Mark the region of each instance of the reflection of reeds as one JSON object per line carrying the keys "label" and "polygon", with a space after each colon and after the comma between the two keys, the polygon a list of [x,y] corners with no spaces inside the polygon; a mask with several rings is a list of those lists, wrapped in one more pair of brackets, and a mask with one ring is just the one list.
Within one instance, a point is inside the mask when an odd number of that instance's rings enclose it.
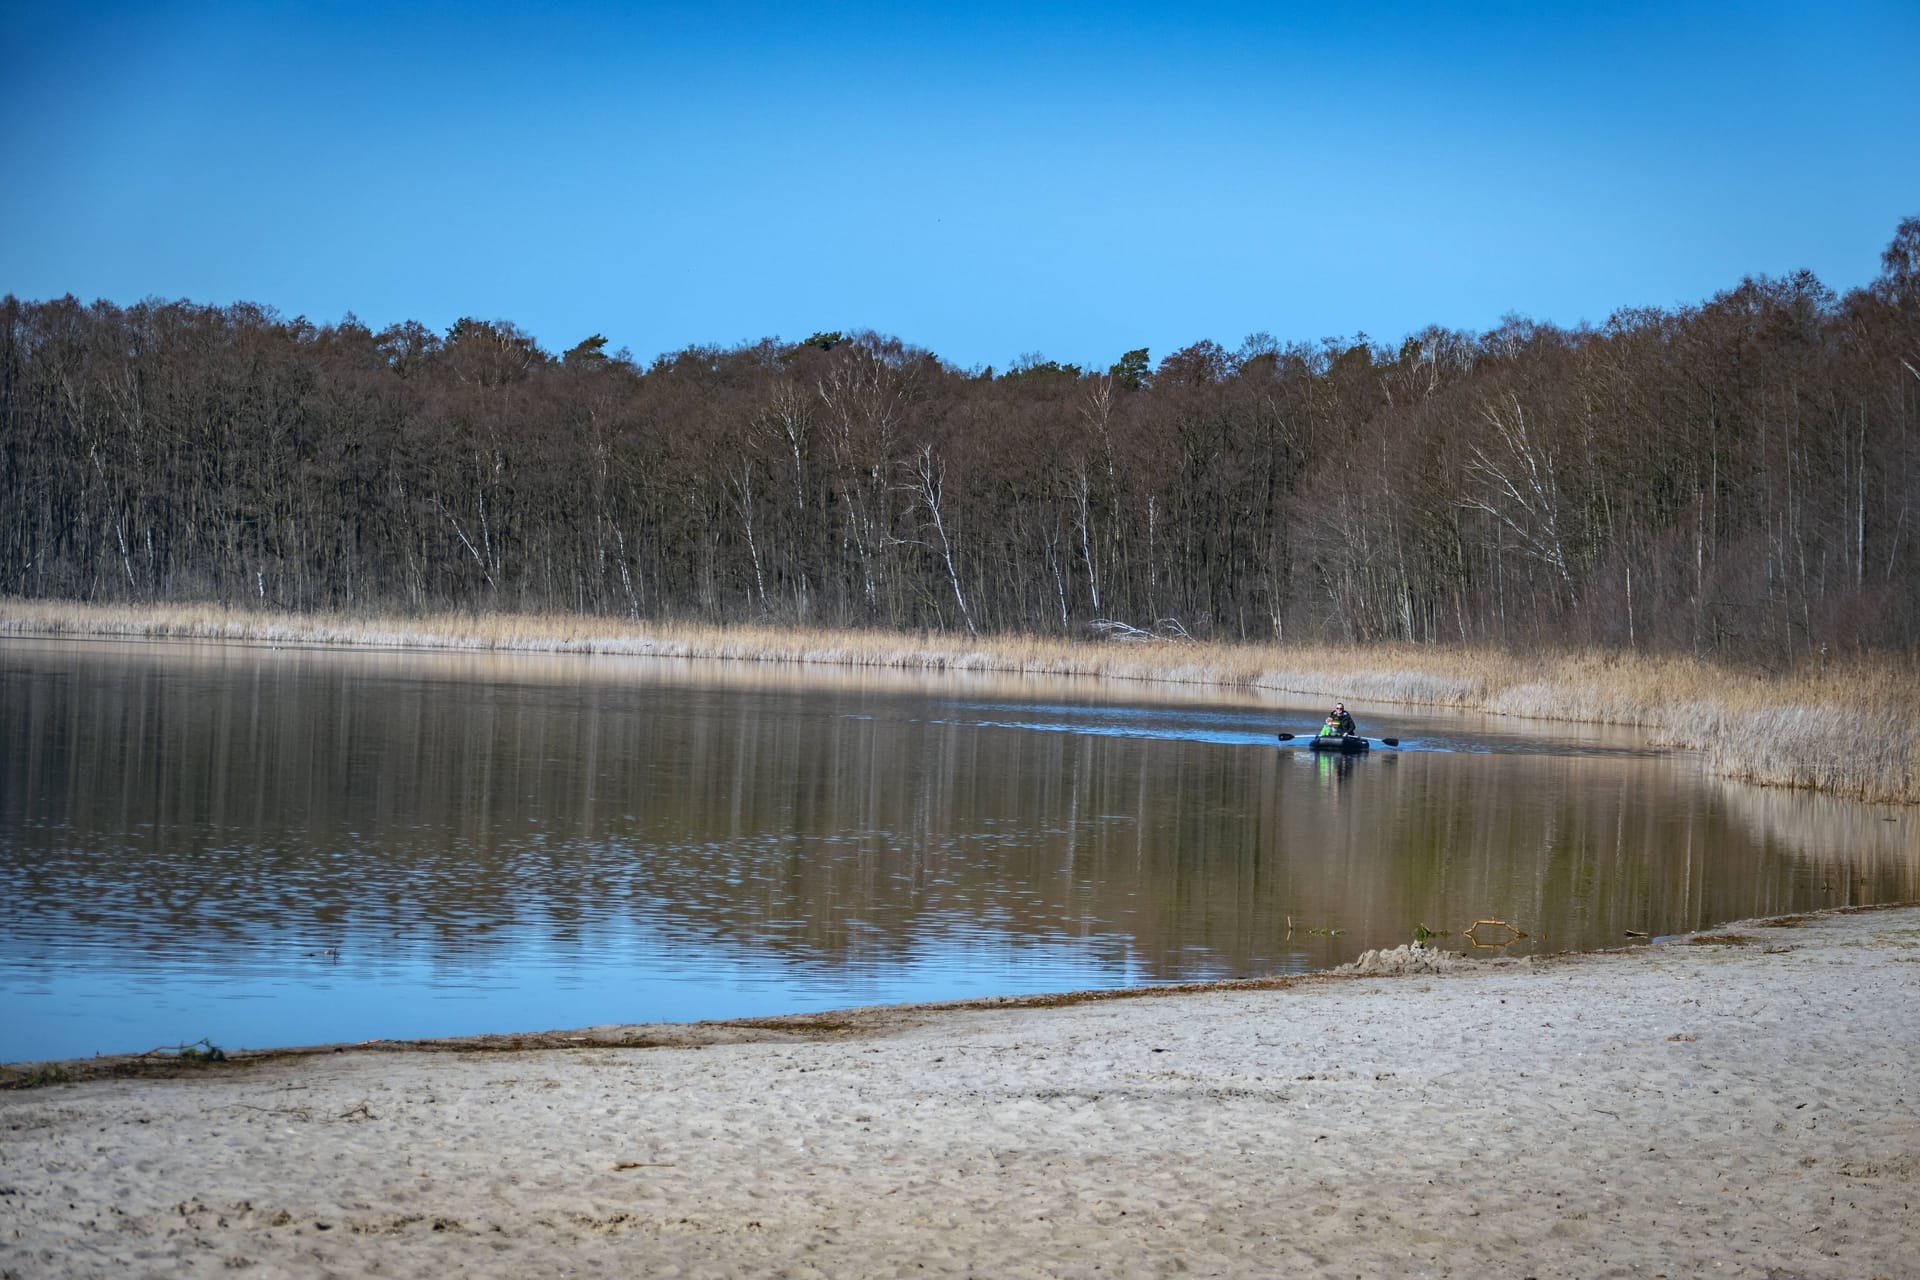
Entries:
{"label": "reflection of reeds", "polygon": [[1595,652],[1520,657],[1495,651],[1398,646],[1277,648],[1258,645],[1092,642],[1032,637],[968,638],[893,633],[647,623],[568,615],[298,616],[210,607],[120,607],[0,599],[0,634],[61,634],[415,648],[651,656],[824,664],[929,671],[993,671],[1224,686],[1339,696],[1356,701],[1444,707],[1550,719],[1641,726],[1664,744],[1702,751],[1713,768],[1732,777],[1877,801],[1920,803],[1920,684],[1892,658],[1782,676],[1751,675],[1687,658],[1654,658]]}
{"label": "reflection of reeds", "polygon": [[1859,901],[1886,901],[1888,894],[1862,895],[1852,891],[1862,874],[1888,874],[1899,877],[1889,892],[1905,897],[1920,880],[1920,812],[1906,808],[1869,807],[1824,795],[1759,788],[1736,782],[1720,783],[1717,799],[1726,814],[1756,843],[1764,840],[1778,843],[1818,867],[1835,893],[1828,905],[1845,905]]}

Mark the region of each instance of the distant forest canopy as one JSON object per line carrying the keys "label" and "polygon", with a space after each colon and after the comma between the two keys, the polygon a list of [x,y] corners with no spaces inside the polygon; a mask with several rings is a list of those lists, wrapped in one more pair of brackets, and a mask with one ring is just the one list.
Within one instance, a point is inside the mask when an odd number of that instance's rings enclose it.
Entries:
{"label": "distant forest canopy", "polygon": [[1429,327],[1394,348],[1359,340],[1282,345],[1261,334],[1232,349],[1204,340],[1152,362],[1142,349],[1094,371],[1028,357],[1006,372],[963,370],[875,332],[682,350],[643,367],[594,336],[555,356],[510,323],[463,319],[443,336],[412,322],[373,332],[352,318],[324,327],[248,304],[0,302],[0,593],[97,601],[230,601],[297,610],[507,610],[976,632],[1182,631],[1197,637],[1626,646],[1782,664],[1860,649],[1920,655],[1920,218],[1902,222],[1873,284],[1839,297],[1810,274],[1750,279],[1696,307],[1621,311],[1601,327],[1570,330],[1513,318],[1484,335]]}

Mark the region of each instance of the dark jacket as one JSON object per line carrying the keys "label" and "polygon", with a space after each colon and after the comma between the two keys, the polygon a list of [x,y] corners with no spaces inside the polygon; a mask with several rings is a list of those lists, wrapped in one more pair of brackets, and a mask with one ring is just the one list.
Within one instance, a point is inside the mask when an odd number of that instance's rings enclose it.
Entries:
{"label": "dark jacket", "polygon": [[1353,735],[1357,732],[1355,722],[1351,714],[1341,711],[1332,713],[1332,717],[1337,723],[1341,733],[1345,735]]}

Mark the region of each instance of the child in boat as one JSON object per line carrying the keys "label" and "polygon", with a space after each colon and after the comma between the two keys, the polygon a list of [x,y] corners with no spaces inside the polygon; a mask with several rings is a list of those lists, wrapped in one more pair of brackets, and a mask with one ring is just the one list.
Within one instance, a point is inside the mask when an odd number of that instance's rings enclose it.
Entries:
{"label": "child in boat", "polygon": [[1317,735],[1324,738],[1331,737],[1340,737],[1344,735],[1338,718],[1330,713]]}

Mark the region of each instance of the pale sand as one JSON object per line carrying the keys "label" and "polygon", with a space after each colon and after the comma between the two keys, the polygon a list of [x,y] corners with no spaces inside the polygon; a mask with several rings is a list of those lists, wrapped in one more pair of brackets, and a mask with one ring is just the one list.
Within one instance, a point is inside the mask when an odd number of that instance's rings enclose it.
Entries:
{"label": "pale sand", "polygon": [[0,1094],[0,1273],[10,1276],[173,1275],[333,1276],[762,1275],[819,1276],[1917,1276],[1920,1263],[1920,907],[1818,916],[1797,927],[1730,925],[1746,945],[1663,945],[1541,963],[1461,963],[1440,974],[1356,975],[1158,997],[999,1007],[886,1009],[786,1025],[594,1029],[594,1039],[653,1038],[671,1047],[474,1052],[369,1050],[280,1058],[163,1079],[108,1079]]}

